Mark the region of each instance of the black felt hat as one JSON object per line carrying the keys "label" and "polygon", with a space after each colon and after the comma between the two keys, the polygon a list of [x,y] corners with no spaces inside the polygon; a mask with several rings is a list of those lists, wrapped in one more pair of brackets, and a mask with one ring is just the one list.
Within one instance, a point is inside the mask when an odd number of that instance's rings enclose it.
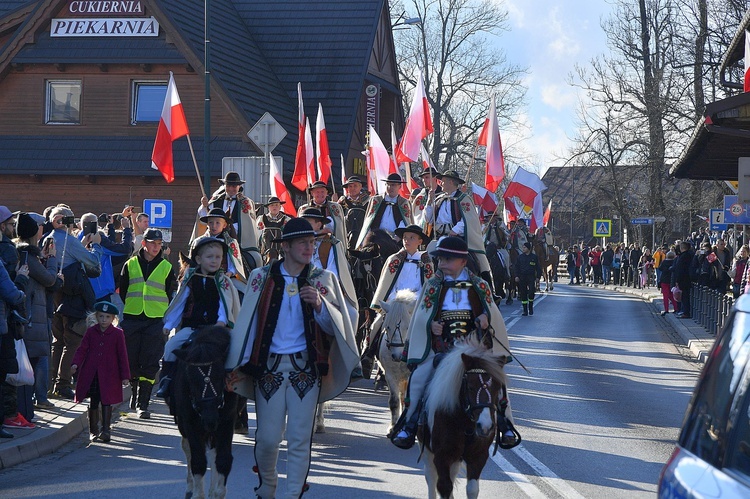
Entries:
{"label": "black felt hat", "polygon": [[316,188],[325,188],[329,194],[332,192],[330,187],[325,183],[319,180],[314,182],[308,186],[308,191],[311,191]]}
{"label": "black felt hat", "polygon": [[309,218],[318,220],[326,224],[331,223],[331,218],[324,216],[320,210],[316,208],[308,207],[303,210],[299,213],[299,217],[304,218]]}
{"label": "black felt hat", "polygon": [[396,173],[390,173],[386,179],[382,179],[382,181],[389,183],[394,183],[405,184],[406,182],[401,176],[400,174]]}
{"label": "black felt hat", "polygon": [[409,225],[404,227],[398,227],[394,232],[398,237],[403,238],[404,233],[408,233],[406,232],[417,234],[424,242],[430,239],[422,230],[418,225],[414,224]]}
{"label": "black felt hat", "polygon": [[456,180],[459,184],[463,184],[465,183],[464,179],[461,178],[455,170],[449,170],[441,174],[437,177],[441,179],[446,178],[450,178]]}
{"label": "black felt hat", "polygon": [[434,167],[426,167],[419,175],[419,177],[430,175],[434,177],[439,178],[440,174]]}
{"label": "black felt hat", "polygon": [[438,242],[435,249],[430,254],[431,256],[453,258],[468,258],[468,248],[467,243],[462,239],[454,236],[442,237]]}
{"label": "black felt hat", "polygon": [[360,177],[356,175],[350,175],[342,185],[344,187],[345,187],[353,183],[359,183],[364,186],[365,182],[361,177]]}
{"label": "black felt hat", "polygon": [[223,185],[240,185],[245,183],[245,181],[241,180],[240,176],[237,172],[231,171],[227,172],[224,179],[219,179],[219,183]]}
{"label": "black felt hat", "polygon": [[282,204],[280,205],[286,204],[286,201],[282,201],[277,197],[275,196],[271,196],[266,203],[266,205],[270,205],[276,203]]}
{"label": "black felt hat", "polygon": [[272,241],[278,243],[304,237],[315,236],[316,234],[309,221],[302,218],[293,218],[285,224],[282,230],[282,236]]}
{"label": "black felt hat", "polygon": [[209,211],[207,215],[200,217],[200,221],[204,223],[208,223],[208,218],[214,217],[223,218],[230,225],[232,221],[221,208],[214,208]]}

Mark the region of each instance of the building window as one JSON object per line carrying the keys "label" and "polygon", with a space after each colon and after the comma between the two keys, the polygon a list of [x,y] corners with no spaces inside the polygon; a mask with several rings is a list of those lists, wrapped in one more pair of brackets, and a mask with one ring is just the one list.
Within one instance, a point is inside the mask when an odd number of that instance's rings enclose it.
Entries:
{"label": "building window", "polygon": [[144,124],[151,124],[159,122],[166,94],[167,86],[167,81],[134,81],[132,88],[133,103],[131,117],[131,125]]}
{"label": "building window", "polygon": [[82,84],[81,80],[48,80],[46,87],[46,124],[81,124],[81,106]]}

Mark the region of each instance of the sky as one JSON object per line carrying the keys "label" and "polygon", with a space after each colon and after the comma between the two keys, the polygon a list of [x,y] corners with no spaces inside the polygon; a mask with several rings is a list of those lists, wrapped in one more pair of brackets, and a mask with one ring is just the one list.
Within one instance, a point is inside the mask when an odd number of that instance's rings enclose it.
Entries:
{"label": "sky", "polygon": [[[519,117],[531,127],[530,138],[523,142],[523,148],[538,155],[534,162],[541,167],[541,175],[550,166],[562,166],[562,161],[554,156],[562,156],[571,144],[570,138],[574,136],[578,101],[577,89],[568,84],[568,75],[574,72],[575,64],[584,65],[596,56],[607,51],[606,38],[601,28],[601,19],[606,18],[613,8],[607,0],[497,0],[509,13],[510,32],[503,33],[498,42],[506,52],[509,61],[529,69],[524,83],[527,88],[527,105],[524,116]],[[513,130],[500,130],[503,137],[508,136],[507,143],[514,143]]]}

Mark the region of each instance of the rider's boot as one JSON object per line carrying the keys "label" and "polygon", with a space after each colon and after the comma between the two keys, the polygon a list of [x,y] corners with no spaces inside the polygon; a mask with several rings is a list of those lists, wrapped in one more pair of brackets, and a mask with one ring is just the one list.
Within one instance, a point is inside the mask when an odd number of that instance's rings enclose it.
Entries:
{"label": "rider's boot", "polygon": [[400,432],[392,439],[392,443],[398,447],[404,449],[409,449],[414,446],[420,413],[419,407],[406,422]]}
{"label": "rider's boot", "polygon": [[528,311],[529,315],[533,315],[534,313],[534,308],[533,310],[534,305],[534,301],[535,300],[531,299],[529,301]]}
{"label": "rider's boot", "polygon": [[529,315],[529,311],[528,304],[527,302],[522,302],[523,307],[523,311],[522,316],[527,316]]}
{"label": "rider's boot", "polygon": [[176,370],[176,362],[166,361],[162,361],[161,371],[159,385],[156,394],[157,397],[166,398],[171,395],[171,387],[172,379]]}

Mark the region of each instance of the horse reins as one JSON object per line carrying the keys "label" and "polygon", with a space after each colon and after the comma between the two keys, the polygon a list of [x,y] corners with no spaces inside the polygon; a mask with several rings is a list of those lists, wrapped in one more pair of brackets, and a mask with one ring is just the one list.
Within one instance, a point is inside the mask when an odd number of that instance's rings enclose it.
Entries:
{"label": "horse reins", "polygon": [[[196,405],[199,403],[217,399],[220,399],[219,410],[223,407],[224,403],[223,390],[217,390],[213,383],[211,382],[211,378],[214,362],[205,362],[203,363],[190,363],[189,366],[196,368],[203,379],[203,386],[200,399],[193,401],[193,407],[197,409]],[[206,396],[209,390],[212,392],[213,396]],[[205,371],[203,370],[208,365],[208,369]]]}

